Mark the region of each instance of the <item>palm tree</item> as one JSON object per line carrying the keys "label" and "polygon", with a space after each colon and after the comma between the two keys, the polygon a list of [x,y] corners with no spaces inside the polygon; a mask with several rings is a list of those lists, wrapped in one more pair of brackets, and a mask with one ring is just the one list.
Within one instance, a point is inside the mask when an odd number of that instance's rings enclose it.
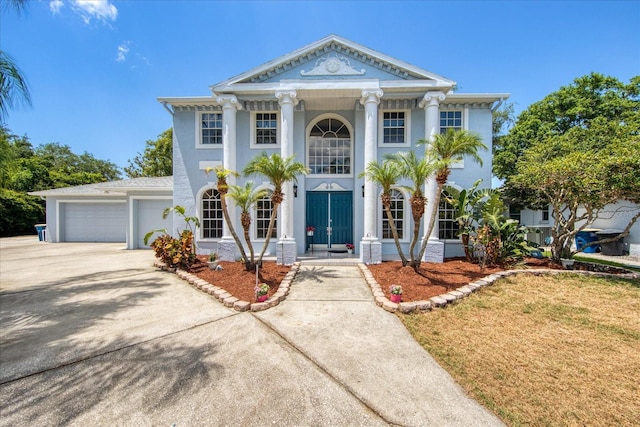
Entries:
{"label": "palm tree", "polygon": [[239,176],[236,172],[225,168],[221,166],[218,166],[214,168],[206,168],[204,172],[208,175],[212,171],[216,174],[217,182],[217,190],[220,196],[221,206],[224,219],[235,242],[240,252],[242,258],[246,263],[247,257],[242,244],[231,221],[228,211],[228,206],[226,200],[227,195],[229,191],[229,185],[226,179],[230,176]]}
{"label": "palm tree", "polygon": [[26,80],[12,58],[5,52],[0,50],[0,122],[4,122],[7,116],[9,108],[13,108],[20,100],[29,106],[31,102],[30,94]]}
{"label": "palm tree", "polygon": [[245,261],[245,267],[247,271],[251,271],[255,269],[254,250],[250,236],[251,217],[250,212],[260,199],[264,198],[269,193],[265,190],[256,191],[252,182],[249,181],[245,183],[244,187],[234,185],[229,187],[228,197],[234,201],[237,206],[241,208],[241,222],[244,232],[244,238],[250,253],[250,259]]}
{"label": "palm tree", "polygon": [[244,175],[262,175],[268,179],[274,188],[271,194],[272,211],[264,245],[257,261],[260,264],[268,246],[276,220],[278,208],[286,195],[282,192],[283,186],[287,183],[292,181],[297,182],[297,176],[303,174],[307,174],[308,171],[304,164],[295,161],[295,155],[284,158],[275,152],[270,156],[263,152],[260,156],[254,158],[248,162],[243,171]]}
{"label": "palm tree", "polygon": [[[426,151],[426,156],[435,159],[436,167],[436,174],[435,178],[437,185],[437,190],[435,196],[435,200],[432,201],[434,208],[430,219],[426,236],[430,236],[433,230],[438,212],[438,208],[443,187],[446,183],[451,172],[451,165],[462,160],[466,156],[470,158],[482,166],[482,160],[478,153],[480,149],[487,149],[486,145],[483,144],[482,139],[478,134],[464,130],[460,130],[448,129],[446,133],[436,135],[432,142],[425,139],[418,140],[417,144],[429,145]],[[424,255],[428,243],[428,239],[424,239],[418,260],[418,264]]]}
{"label": "palm tree", "polygon": [[[11,57],[0,49],[0,123],[4,122],[9,108],[14,108],[14,101],[22,100],[27,105],[31,105],[31,98],[26,80],[21,72]],[[27,0],[7,0],[0,3],[3,9],[8,9],[12,7],[19,14],[26,9]]]}
{"label": "palm tree", "polygon": [[413,222],[414,222],[412,239],[410,245],[411,266],[417,270],[420,264],[420,258],[416,259],[415,252],[415,248],[420,236],[420,224],[425,211],[425,206],[427,201],[422,189],[425,182],[436,170],[436,165],[432,158],[428,156],[420,157],[413,151],[396,153],[387,155],[386,159],[397,165],[403,177],[407,178],[412,182],[412,186],[403,186],[411,195],[410,199]]}
{"label": "palm tree", "polygon": [[403,266],[407,266],[408,262],[402,250],[400,243],[396,225],[391,210],[391,196],[392,188],[401,177],[401,171],[397,163],[388,160],[380,164],[374,161],[370,162],[367,166],[365,172],[361,173],[359,177],[365,177],[382,188],[381,199],[398,253],[402,261]]}

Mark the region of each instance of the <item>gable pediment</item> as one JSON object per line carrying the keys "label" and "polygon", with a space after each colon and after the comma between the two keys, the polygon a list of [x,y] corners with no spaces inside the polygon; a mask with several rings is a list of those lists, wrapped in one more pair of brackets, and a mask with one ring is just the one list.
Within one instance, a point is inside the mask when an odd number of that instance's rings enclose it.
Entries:
{"label": "gable pediment", "polygon": [[271,83],[283,80],[323,80],[368,79],[408,81],[413,80],[431,81],[443,86],[453,86],[455,82],[391,57],[385,55],[337,36],[331,35],[319,41],[278,58],[265,64],[212,87],[214,91],[232,86],[247,84]]}

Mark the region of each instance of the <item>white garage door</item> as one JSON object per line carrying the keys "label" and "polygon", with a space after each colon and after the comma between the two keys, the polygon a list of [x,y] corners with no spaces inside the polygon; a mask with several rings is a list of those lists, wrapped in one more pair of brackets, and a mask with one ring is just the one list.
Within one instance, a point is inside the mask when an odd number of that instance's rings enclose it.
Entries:
{"label": "white garage door", "polygon": [[[137,248],[144,248],[149,246],[144,244],[144,236],[150,231],[156,229],[167,229],[169,233],[171,233],[172,223],[172,214],[169,214],[166,219],[163,220],[162,215],[165,209],[172,206],[172,199],[162,200],[148,200],[142,199],[138,201],[137,222],[138,227]],[[151,243],[159,233],[152,237],[149,243]]]}
{"label": "white garage door", "polygon": [[125,242],[126,238],[127,216],[126,203],[65,203],[64,212],[64,236],[63,241],[72,242]]}

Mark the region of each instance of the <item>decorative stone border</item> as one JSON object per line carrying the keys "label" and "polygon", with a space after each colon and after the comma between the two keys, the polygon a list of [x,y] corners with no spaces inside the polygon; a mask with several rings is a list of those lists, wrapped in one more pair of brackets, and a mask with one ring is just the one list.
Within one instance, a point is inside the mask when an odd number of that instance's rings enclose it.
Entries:
{"label": "decorative stone border", "polygon": [[598,272],[565,270],[543,269],[521,269],[498,272],[477,280],[447,293],[432,297],[428,300],[424,301],[393,303],[386,296],[381,287],[365,264],[359,263],[358,267],[365,280],[370,287],[377,305],[390,312],[400,311],[402,313],[422,312],[427,311],[453,303],[468,296],[472,293],[486,286],[492,285],[499,279],[513,275],[525,273],[539,276],[549,274],[553,275],[562,274],[575,274],[588,275],[594,277],[612,277],[628,279],[636,279],[640,278],[640,273],[616,274]]}
{"label": "decorative stone border", "polygon": [[248,311],[256,312],[263,311],[276,306],[282,301],[284,301],[289,293],[291,284],[300,268],[300,262],[294,263],[289,271],[281,282],[276,292],[264,302],[258,303],[259,302],[252,303],[238,299],[225,290],[210,283],[184,270],[172,268],[168,268],[165,264],[159,261],[155,261],[154,266],[160,268],[165,271],[173,272],[180,278],[184,280],[196,288],[216,298],[225,306],[241,312]]}

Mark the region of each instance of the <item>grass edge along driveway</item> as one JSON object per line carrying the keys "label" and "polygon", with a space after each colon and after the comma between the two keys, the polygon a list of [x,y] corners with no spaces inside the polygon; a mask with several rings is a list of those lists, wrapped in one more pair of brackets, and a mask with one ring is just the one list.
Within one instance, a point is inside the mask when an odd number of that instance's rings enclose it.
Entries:
{"label": "grass edge along driveway", "polygon": [[539,276],[521,274],[504,279],[450,307],[420,314],[398,315],[414,337],[456,380],[470,395],[485,405],[510,425],[552,425],[635,426],[640,414],[640,281],[595,278],[577,275]]}

